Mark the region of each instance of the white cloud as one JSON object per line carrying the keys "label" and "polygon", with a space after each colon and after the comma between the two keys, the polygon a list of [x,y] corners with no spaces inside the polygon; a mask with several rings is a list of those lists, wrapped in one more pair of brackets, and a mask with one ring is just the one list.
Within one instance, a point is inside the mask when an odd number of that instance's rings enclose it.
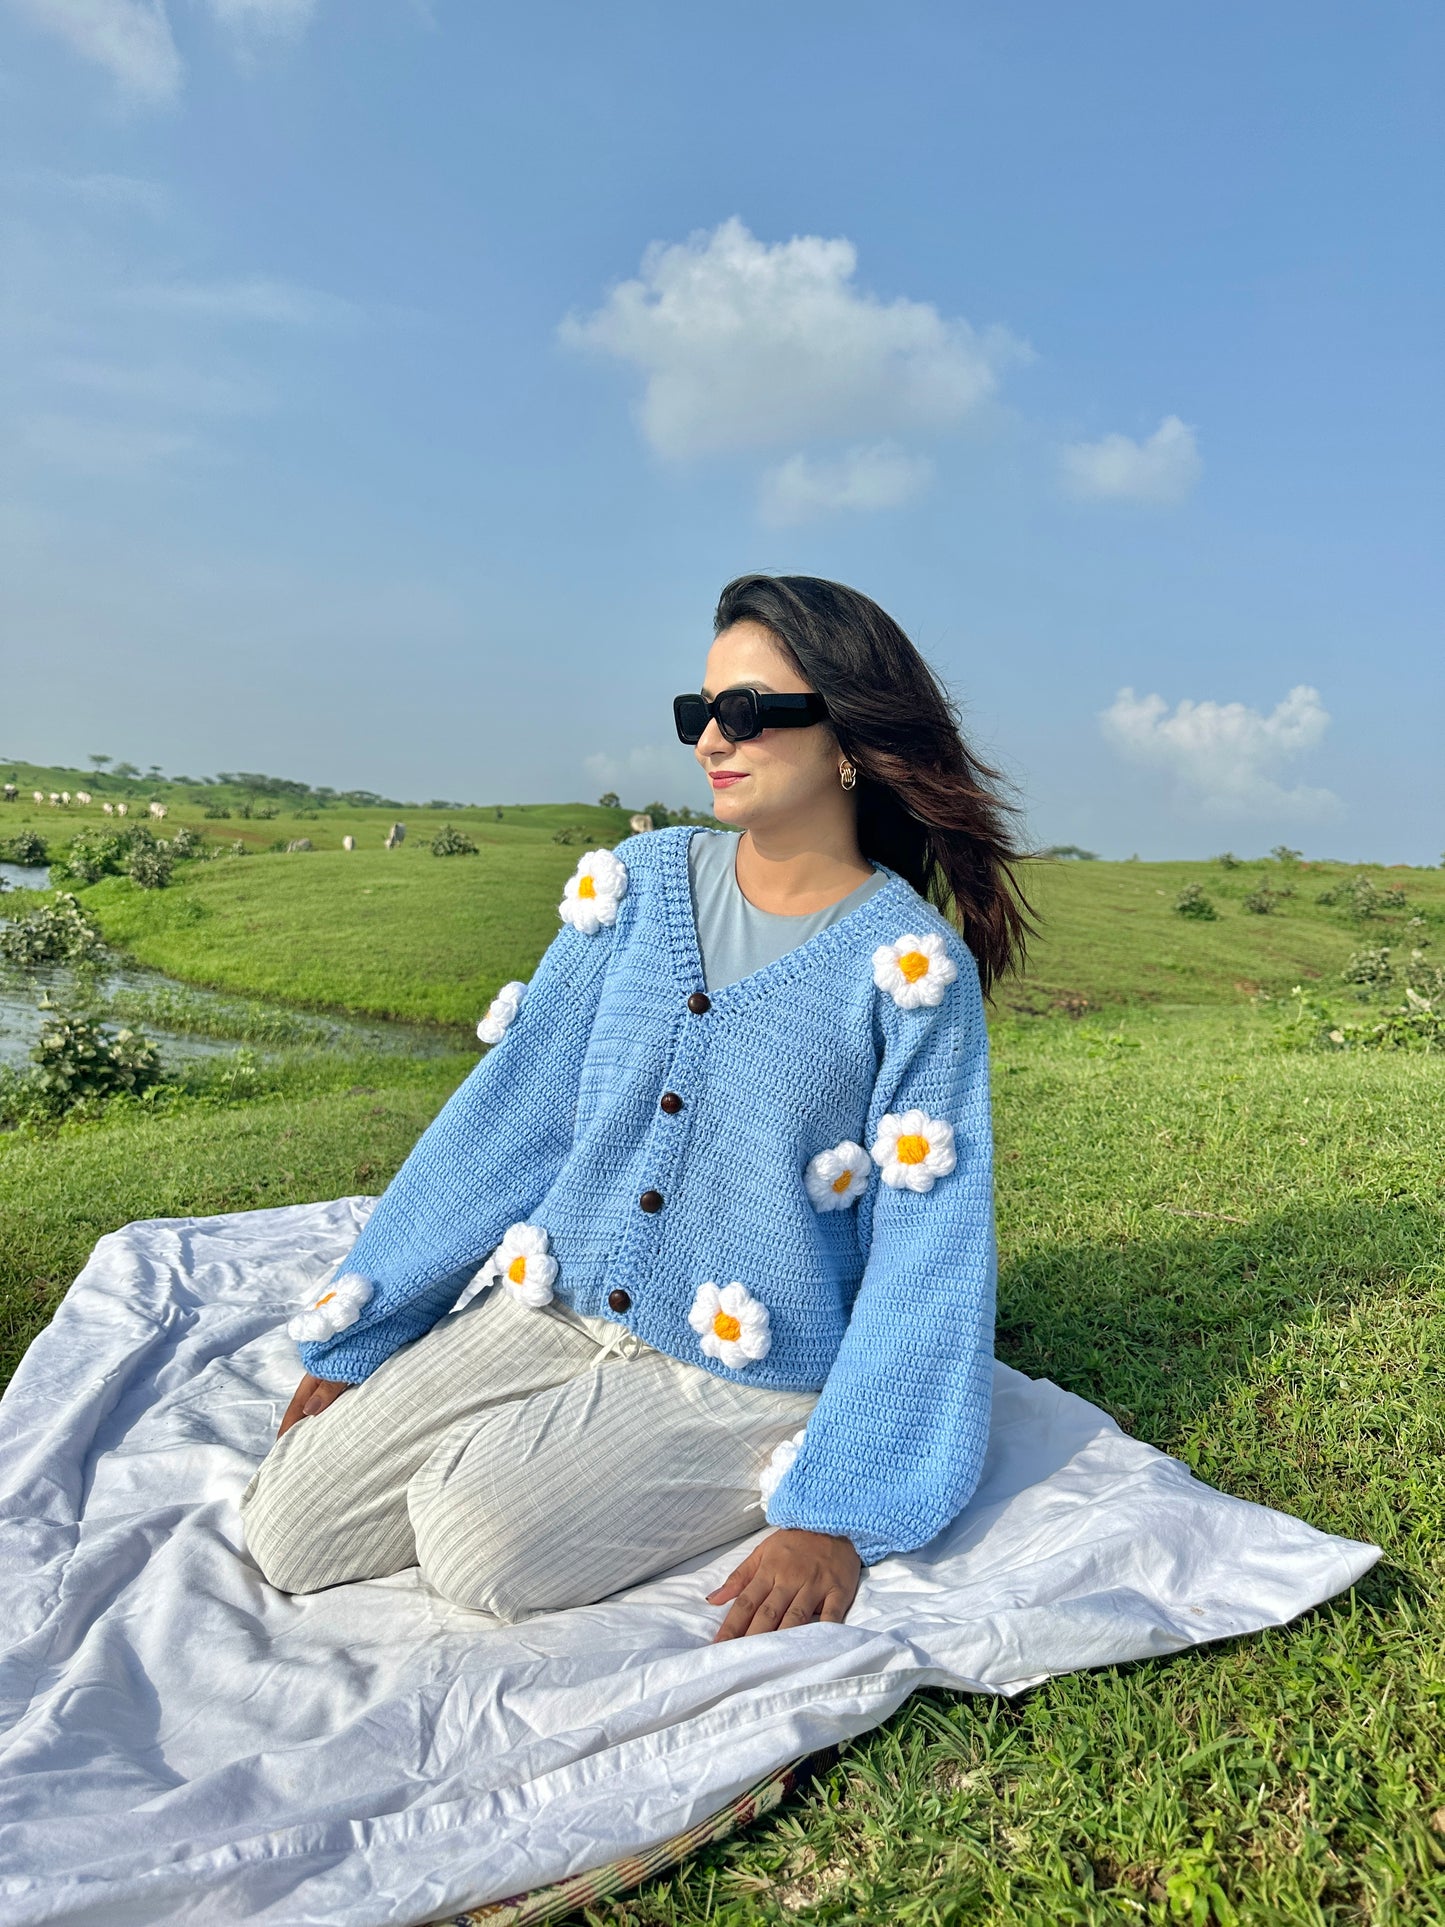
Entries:
{"label": "white cloud", "polygon": [[1171,779],[1179,802],[1220,817],[1286,816],[1311,821],[1337,814],[1340,799],[1327,789],[1285,786],[1277,779],[1288,763],[1321,743],[1331,719],[1316,688],[1297,684],[1269,715],[1240,703],[1181,700],[1171,714],[1164,698],[1156,694],[1138,697],[1132,688],[1123,688],[1100,718],[1104,735],[1128,760],[1159,770]]}
{"label": "white cloud", "polygon": [[1001,368],[1028,355],[1027,347],[999,327],[976,332],[965,320],[944,318],[933,305],[900,297],[886,302],[854,285],[857,251],[849,240],[804,236],[774,244],[762,243],[735,217],[682,243],[649,245],[638,277],[616,286],[594,314],[568,317],[558,330],[564,344],[605,354],[639,369],[646,380],[639,412],[642,434],[658,453],[670,457],[952,428],[995,393]]}
{"label": "white cloud", "polygon": [[261,276],[223,282],[176,282],[152,284],[131,289],[123,297],[128,303],[179,316],[198,316],[209,320],[299,326],[328,326],[353,320],[359,312],[354,304],[334,295]]}
{"label": "white cloud", "polygon": [[1096,441],[1066,445],[1060,457],[1064,483],[1071,493],[1083,499],[1123,501],[1153,505],[1177,505],[1186,499],[1197,483],[1203,468],[1193,430],[1174,414],[1164,418],[1153,435],[1141,442],[1116,432]]}
{"label": "white cloud", "polygon": [[[181,91],[185,70],[172,31],[165,0],[11,0],[11,4],[40,27],[66,41],[79,55],[108,70],[124,92],[141,103],[163,104],[173,101]],[[242,58],[257,40],[293,38],[303,32],[315,12],[316,0],[202,0],[202,4],[221,28],[230,34]]]}
{"label": "white cloud", "polygon": [[54,413],[34,417],[24,425],[25,444],[36,457],[53,465],[95,480],[131,476],[197,450],[197,438],[186,432]]}
{"label": "white cloud", "polygon": [[117,173],[97,172],[77,175],[51,169],[32,169],[11,177],[21,183],[63,194],[84,205],[107,211],[136,212],[161,220],[168,212],[169,200],[167,189],[158,182]]}
{"label": "white cloud", "polygon": [[59,384],[121,404],[135,404],[211,416],[247,416],[263,413],[270,406],[271,396],[260,383],[246,373],[219,373],[175,363],[118,364],[97,359],[61,358],[42,367],[41,374]]}
{"label": "white cloud", "polygon": [[775,526],[794,525],[838,510],[875,511],[899,506],[921,493],[932,477],[932,464],[927,457],[910,454],[893,444],[885,443],[848,448],[837,458],[815,458],[799,452],[764,474],[760,494],[760,510],[763,520]]}
{"label": "white cloud", "polygon": [[222,26],[236,32],[282,37],[297,35],[305,29],[315,12],[316,0],[205,0],[210,12]]}
{"label": "white cloud", "polygon": [[67,42],[75,52],[108,70],[125,93],[140,101],[162,103],[173,99],[180,90],[183,68],[172,34],[163,0],[12,0],[12,4],[37,24]]}

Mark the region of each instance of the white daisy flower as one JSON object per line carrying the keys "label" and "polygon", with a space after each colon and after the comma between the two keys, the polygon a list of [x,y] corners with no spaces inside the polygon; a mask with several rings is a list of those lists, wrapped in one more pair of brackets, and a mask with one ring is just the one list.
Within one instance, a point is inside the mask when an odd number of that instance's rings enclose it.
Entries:
{"label": "white daisy flower", "polygon": [[585,934],[594,934],[604,925],[615,923],[620,900],[627,890],[628,880],[625,865],[608,849],[599,849],[584,853],[576,870],[566,883],[559,911],[562,920]]}
{"label": "white daisy flower", "polygon": [[818,1212],[844,1209],[852,1205],[865,1189],[873,1167],[867,1151],[860,1145],[850,1140],[846,1140],[835,1147],[821,1151],[811,1159],[805,1169],[804,1181],[809,1199]]}
{"label": "white daisy flower", "polygon": [[484,1273],[501,1281],[505,1290],[524,1305],[536,1310],[553,1298],[553,1285],[558,1269],[558,1262],[548,1251],[549,1238],[545,1229],[519,1221],[510,1227],[485,1264]]}
{"label": "white daisy flower", "polygon": [[918,1108],[901,1114],[886,1114],[880,1119],[877,1136],[871,1148],[872,1159],[879,1165],[882,1182],[894,1188],[924,1192],[930,1189],[937,1178],[954,1171],[956,1160],[953,1128],[944,1120],[930,1117]]}
{"label": "white daisy flower", "polygon": [[891,995],[900,1007],[936,1006],[941,1002],[947,986],[957,977],[957,966],[948,954],[942,937],[936,932],[921,936],[905,932],[893,942],[879,946],[873,953],[874,984]]}
{"label": "white daisy flower", "polygon": [[490,1003],[484,1016],[477,1025],[476,1034],[481,1041],[490,1045],[498,1043],[517,1013],[527,984],[520,980],[512,980],[504,984]]}
{"label": "white daisy flower", "polygon": [[806,1428],[803,1428],[777,1446],[760,1474],[759,1485],[761,1504],[765,1509],[785,1475],[791,1468],[804,1441]]}
{"label": "white daisy flower", "polygon": [[374,1285],[359,1274],[346,1272],[332,1280],[309,1308],[292,1316],[287,1325],[287,1335],[297,1342],[313,1342],[327,1339],[354,1323],[373,1295]]}
{"label": "white daisy flower", "polygon": [[710,1281],[700,1286],[689,1314],[689,1323],[698,1334],[702,1352],[732,1369],[742,1369],[767,1355],[771,1342],[769,1312],[740,1282],[734,1281],[721,1287]]}

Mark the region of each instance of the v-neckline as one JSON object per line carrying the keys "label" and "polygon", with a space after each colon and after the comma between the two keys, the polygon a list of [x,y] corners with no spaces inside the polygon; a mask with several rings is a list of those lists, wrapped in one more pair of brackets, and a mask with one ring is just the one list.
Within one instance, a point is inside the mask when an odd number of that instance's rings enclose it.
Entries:
{"label": "v-neckline", "polygon": [[712,1006],[742,1003],[802,974],[817,957],[839,947],[856,919],[867,916],[877,906],[894,907],[903,892],[917,896],[907,880],[889,866],[871,858],[888,881],[846,915],[758,969],[714,991],[705,991],[705,971],[690,886],[688,852],[694,834],[713,834],[706,825],[674,825],[677,836],[664,867],[664,892],[673,942],[671,950],[690,989],[704,990]]}

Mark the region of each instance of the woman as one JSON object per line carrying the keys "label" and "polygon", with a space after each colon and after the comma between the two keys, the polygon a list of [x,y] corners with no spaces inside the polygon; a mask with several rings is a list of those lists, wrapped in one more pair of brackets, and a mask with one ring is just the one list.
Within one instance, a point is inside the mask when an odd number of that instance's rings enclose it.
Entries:
{"label": "woman", "polygon": [[680,824],[584,854],[559,907],[563,924],[528,982],[505,985],[478,1030],[492,1047],[417,1143],[331,1282],[291,1325],[306,1373],[241,1504],[248,1546],[273,1585],[299,1592],[417,1565],[444,1598],[510,1620],[608,1595],[768,1524],[775,1528],[707,1600],[728,1607],[718,1639],[845,1617],[865,1565],[926,1543],[954,1518],[977,1483],[988,1432],[995,1276],[987,1044],[981,995],[1020,955],[1028,927],[1003,808],[960,738],[953,708],[901,629],[861,593],[815,578],[744,576],[723,590],[701,695],[676,698],[675,723],[710,779],[720,831]]}

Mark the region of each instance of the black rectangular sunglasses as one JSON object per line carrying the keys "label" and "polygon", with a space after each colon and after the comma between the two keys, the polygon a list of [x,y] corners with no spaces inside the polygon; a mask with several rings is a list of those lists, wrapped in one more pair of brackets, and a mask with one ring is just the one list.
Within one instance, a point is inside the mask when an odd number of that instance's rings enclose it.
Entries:
{"label": "black rectangular sunglasses", "polygon": [[815,693],[764,693],[748,687],[723,690],[710,702],[700,694],[681,694],[672,699],[678,738],[685,744],[697,744],[711,719],[715,719],[723,736],[732,743],[757,737],[766,728],[807,726],[826,719],[828,712],[823,698]]}

